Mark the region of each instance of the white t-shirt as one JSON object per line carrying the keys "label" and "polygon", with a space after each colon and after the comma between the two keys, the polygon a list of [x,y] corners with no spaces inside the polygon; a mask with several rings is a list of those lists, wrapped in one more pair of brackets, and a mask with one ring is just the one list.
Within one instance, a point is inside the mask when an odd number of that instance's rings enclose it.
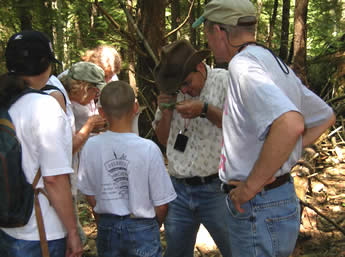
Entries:
{"label": "white t-shirt", "polygon": [[[36,93],[31,93],[25,95],[12,105],[9,112],[16,129],[16,133],[22,147],[22,166],[28,182],[32,183],[39,167],[41,168],[42,176],[53,176],[72,173],[71,163],[72,155],[72,131],[66,116],[64,112],[56,100],[49,96]],[[47,237],[48,240],[60,239],[66,236],[66,231],[63,225],[60,221],[54,209],[49,203],[45,195],[39,194],[39,198]],[[22,227],[6,229],[0,228],[14,238],[25,240],[39,240],[39,235],[36,222],[35,212],[34,209],[28,224]],[[42,177],[38,184],[37,188],[44,188]]]}
{"label": "white t-shirt", "polygon": [[153,207],[163,205],[175,199],[176,195],[169,176],[166,170],[161,153],[157,145],[152,141],[139,137],[133,133],[117,133],[108,131],[89,139],[82,150],[78,175],[78,188],[83,194],[88,195],[95,196],[96,200],[95,212],[101,214],[113,214],[121,216],[131,214],[143,218],[151,218],[155,217],[155,211]]}
{"label": "white t-shirt", "polygon": [[[56,77],[56,76],[52,75],[51,76],[46,84],[55,86],[59,88],[65,97],[66,101],[66,114],[70,125],[72,129],[72,135],[75,135],[76,131],[76,127],[75,118],[73,111],[73,106],[71,101],[70,100],[67,92],[60,80]],[[71,183],[71,188],[72,194],[75,198],[77,195],[77,190],[76,185],[77,177],[77,173],[79,162],[78,152],[73,155],[72,162],[72,167],[74,171],[74,173],[70,175]],[[48,91],[43,91],[49,94],[57,90],[46,90]]]}
{"label": "white t-shirt", "polygon": [[[313,127],[321,124],[330,118],[333,113],[332,109],[321,99],[311,91],[304,86],[291,69],[289,69],[289,74],[285,74],[281,69],[273,55],[267,50],[258,46],[249,45],[232,59],[229,65],[229,85],[223,113],[223,144],[220,168],[220,177],[222,181],[235,180],[245,180],[250,173],[260,153],[271,124],[278,118],[285,113],[291,111],[295,111],[301,113],[304,118],[306,127]],[[301,156],[302,148],[302,137],[300,137],[294,149],[289,158],[277,172],[275,175],[279,176],[289,172],[291,168]]]}
{"label": "white t-shirt", "polygon": [[[55,86],[60,89],[64,96],[66,100],[66,114],[74,134],[75,134],[76,129],[75,124],[75,118],[73,112],[72,104],[69,98],[68,94],[66,90],[60,81],[56,76],[52,75],[51,75],[47,83],[45,84]],[[48,94],[57,90],[46,90],[48,91],[43,91],[46,92]]]}

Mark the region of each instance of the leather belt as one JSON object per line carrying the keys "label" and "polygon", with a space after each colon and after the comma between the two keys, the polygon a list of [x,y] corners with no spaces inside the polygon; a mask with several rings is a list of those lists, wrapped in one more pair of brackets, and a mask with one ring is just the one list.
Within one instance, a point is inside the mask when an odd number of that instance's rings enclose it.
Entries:
{"label": "leather belt", "polygon": [[204,177],[198,177],[198,176],[187,178],[174,178],[179,182],[184,183],[189,185],[194,186],[200,185],[207,184],[211,183],[213,180],[218,179],[219,179],[218,173],[212,175]]}
{"label": "leather belt", "polygon": [[[284,184],[289,181],[290,181],[291,175],[290,177],[290,173],[287,173],[278,177],[276,177],[275,181],[274,181],[271,183],[264,186],[264,190],[267,191],[278,187]],[[236,187],[236,186],[224,183],[221,184],[221,189],[224,193],[228,193],[233,189]]]}

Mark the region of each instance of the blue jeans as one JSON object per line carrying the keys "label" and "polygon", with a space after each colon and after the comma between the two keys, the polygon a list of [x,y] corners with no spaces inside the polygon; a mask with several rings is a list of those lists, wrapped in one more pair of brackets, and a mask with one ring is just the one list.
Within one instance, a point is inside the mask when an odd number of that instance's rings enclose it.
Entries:
{"label": "blue jeans", "polygon": [[101,214],[100,217],[98,227],[98,233],[96,243],[99,257],[161,257],[162,252],[161,248],[159,226],[157,222],[154,218],[150,219],[138,218],[132,218],[128,215],[123,217],[109,214]]}
{"label": "blue jeans", "polygon": [[240,206],[245,210],[243,214],[236,210],[228,196],[227,201],[229,214],[230,228],[232,253],[234,257],[288,257],[293,252],[299,231],[300,223],[300,208],[299,201],[296,195],[293,182],[290,181],[274,189],[266,191],[264,190],[256,195],[253,199]]}
{"label": "blue jeans", "polygon": [[[40,241],[33,241],[16,239],[10,236],[6,233],[0,230],[0,256],[3,257],[42,257]],[[66,245],[66,240],[64,237],[63,239],[53,240],[48,241],[48,246],[50,257],[65,257]]]}
{"label": "blue jeans", "polygon": [[229,222],[227,217],[228,213],[225,199],[226,195],[220,191],[220,180],[216,179],[209,184],[194,186],[187,185],[171,177],[177,196],[175,200],[169,203],[169,207],[168,214],[164,223],[167,246],[165,257],[193,257],[195,243],[197,234],[200,224],[203,224],[210,234],[224,257],[231,257],[229,237]]}

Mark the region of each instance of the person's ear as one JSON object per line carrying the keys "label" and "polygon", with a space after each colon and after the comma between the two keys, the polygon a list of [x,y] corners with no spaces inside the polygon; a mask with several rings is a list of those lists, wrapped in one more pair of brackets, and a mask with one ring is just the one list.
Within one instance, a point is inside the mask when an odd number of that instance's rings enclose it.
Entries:
{"label": "person's ear", "polygon": [[139,111],[139,104],[137,98],[136,98],[134,103],[133,106],[133,113],[136,115]]}
{"label": "person's ear", "polygon": [[205,68],[205,66],[203,62],[199,62],[201,63],[197,64],[196,69],[196,71],[200,72],[204,72]]}
{"label": "person's ear", "polygon": [[220,33],[222,29],[221,28],[219,24],[214,24],[213,27],[213,31],[219,33]]}
{"label": "person's ear", "polygon": [[102,107],[98,107],[98,111],[100,115],[103,119],[106,119],[106,116],[104,111]]}

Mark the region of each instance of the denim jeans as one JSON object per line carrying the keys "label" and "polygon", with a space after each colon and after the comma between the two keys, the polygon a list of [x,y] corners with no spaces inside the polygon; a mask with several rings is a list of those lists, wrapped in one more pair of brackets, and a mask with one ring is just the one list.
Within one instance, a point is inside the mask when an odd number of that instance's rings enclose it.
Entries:
{"label": "denim jeans", "polygon": [[[40,241],[33,241],[16,239],[10,236],[6,233],[0,230],[0,256],[3,257],[42,257]],[[50,257],[65,257],[66,245],[66,240],[64,237],[63,239],[53,240],[48,241],[48,245]]]}
{"label": "denim jeans", "polygon": [[233,257],[288,257],[293,252],[299,231],[300,223],[300,207],[298,199],[296,195],[293,182],[290,181],[277,188],[266,191],[264,190],[256,195],[253,199],[240,206],[245,210],[243,214],[236,210],[228,196],[227,201],[229,213],[228,215],[230,222],[231,246]]}
{"label": "denim jeans", "polygon": [[98,253],[99,257],[161,257],[162,252],[161,248],[159,227],[157,222],[154,218],[150,219],[138,218],[132,218],[128,215],[123,217],[109,214],[101,214],[99,219],[97,240],[96,241]]}
{"label": "denim jeans", "polygon": [[164,224],[167,243],[167,247],[164,257],[193,257],[195,243],[197,234],[200,224],[203,224],[210,234],[224,257],[231,257],[229,237],[229,221],[227,217],[228,213],[225,199],[226,195],[220,191],[220,180],[216,179],[208,184],[195,186],[191,186],[177,180],[172,177],[172,181],[178,197],[173,201],[169,203],[169,209],[167,217]]}

